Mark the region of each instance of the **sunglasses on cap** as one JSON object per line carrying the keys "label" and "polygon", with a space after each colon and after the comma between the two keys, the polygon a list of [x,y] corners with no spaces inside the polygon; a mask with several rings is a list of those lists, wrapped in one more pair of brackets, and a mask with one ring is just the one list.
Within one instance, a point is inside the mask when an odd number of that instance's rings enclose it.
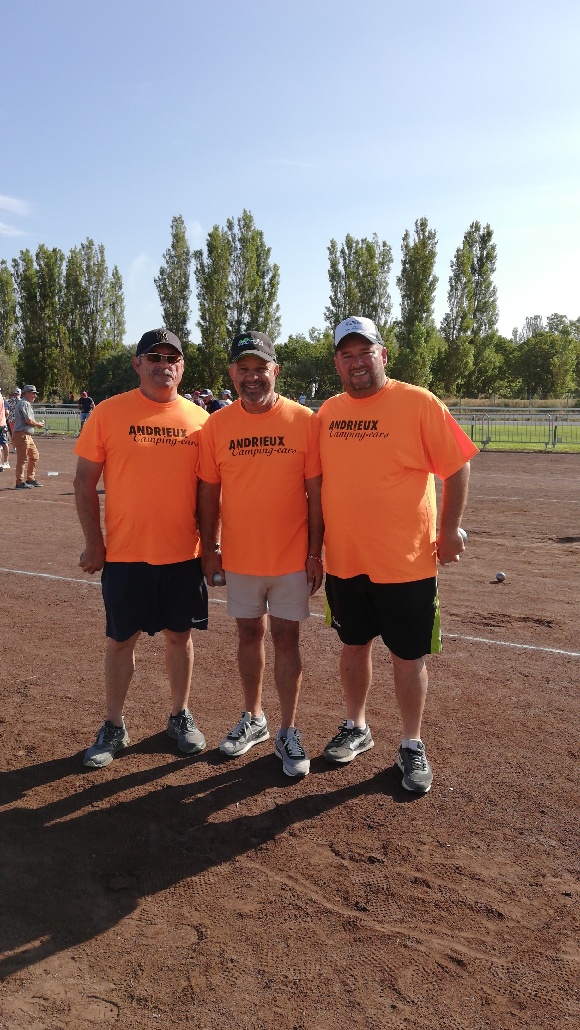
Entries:
{"label": "sunglasses on cap", "polygon": [[155,364],[164,361],[171,365],[177,363],[182,356],[179,354],[167,354],[156,352],[149,352],[144,355],[147,361]]}

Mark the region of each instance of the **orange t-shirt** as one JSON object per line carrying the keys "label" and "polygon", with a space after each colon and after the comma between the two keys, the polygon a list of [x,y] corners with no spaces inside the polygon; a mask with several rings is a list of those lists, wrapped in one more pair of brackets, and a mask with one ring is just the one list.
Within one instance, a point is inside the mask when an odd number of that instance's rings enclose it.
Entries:
{"label": "orange t-shirt", "polygon": [[191,559],[199,554],[199,537],[196,520],[198,441],[199,430],[209,416],[204,410],[181,397],[167,403],[158,403],[150,400],[137,388],[128,393],[115,396],[98,404],[85,424],[74,449],[76,454],[93,462],[104,462],[105,510],[105,539],[108,562],[146,562],[153,565],[171,564]]}
{"label": "orange t-shirt", "polygon": [[204,426],[200,436],[199,478],[207,482],[222,485],[221,534],[222,560],[224,569],[241,574],[267,576],[285,575],[304,569],[308,545],[306,480],[320,475],[318,420],[311,410],[281,396],[272,409],[262,414],[250,414],[244,411],[239,400],[213,414]]}
{"label": "orange t-shirt", "polygon": [[444,480],[459,470],[478,450],[450,414],[446,406],[427,390],[390,379],[378,393],[366,399],[353,399],[346,394],[335,396],[324,403],[318,412],[321,429],[322,501],[325,524],[325,566],[329,573],[345,579],[365,573],[375,583],[409,582],[436,576],[436,506],[434,474]]}

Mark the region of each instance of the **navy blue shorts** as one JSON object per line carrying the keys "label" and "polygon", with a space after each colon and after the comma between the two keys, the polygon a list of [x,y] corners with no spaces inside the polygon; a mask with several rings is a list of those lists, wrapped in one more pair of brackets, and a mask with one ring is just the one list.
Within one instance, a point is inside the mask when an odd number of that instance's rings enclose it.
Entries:
{"label": "navy blue shorts", "polygon": [[142,562],[106,562],[101,577],[102,590],[106,615],[106,636],[122,643],[140,630],[152,636],[163,629],[181,633],[191,629],[207,629],[208,619],[208,600],[207,587],[202,571],[200,557],[187,561],[165,565],[152,565]]}
{"label": "navy blue shorts", "polygon": [[384,584],[373,583],[366,574],[344,579],[327,574],[325,580],[327,624],[337,630],[340,640],[347,645],[364,645],[379,635],[394,656],[407,660],[415,660],[432,653],[439,653],[442,648],[441,641],[440,612],[436,577],[406,583]]}

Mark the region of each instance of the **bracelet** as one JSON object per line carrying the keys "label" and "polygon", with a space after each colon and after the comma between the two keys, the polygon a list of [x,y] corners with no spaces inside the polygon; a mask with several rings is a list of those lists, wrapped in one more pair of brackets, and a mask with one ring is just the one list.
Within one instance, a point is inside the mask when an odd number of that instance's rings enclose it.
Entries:
{"label": "bracelet", "polygon": [[323,564],[323,561],[321,557],[316,555],[307,555],[307,560],[312,559],[317,561]]}

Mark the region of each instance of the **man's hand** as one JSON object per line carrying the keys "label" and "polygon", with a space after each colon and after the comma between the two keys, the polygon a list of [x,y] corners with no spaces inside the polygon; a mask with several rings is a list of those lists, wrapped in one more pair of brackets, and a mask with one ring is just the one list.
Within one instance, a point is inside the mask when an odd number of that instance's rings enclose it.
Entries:
{"label": "man's hand", "polygon": [[220,575],[225,582],[226,577],[222,566],[221,551],[215,550],[207,555],[203,554],[201,559],[203,572],[209,587],[213,585],[213,578],[216,574]]}
{"label": "man's hand", "polygon": [[307,580],[310,587],[310,595],[316,593],[322,584],[323,578],[323,564],[321,559],[313,556],[308,556],[306,562]]}
{"label": "man's hand", "polygon": [[92,574],[102,569],[104,565],[106,557],[106,551],[104,542],[94,544],[86,545],[84,550],[80,556],[79,565],[85,572]]}
{"label": "man's hand", "polygon": [[459,561],[462,553],[465,549],[465,544],[464,539],[458,528],[457,529],[444,531],[442,528],[436,541],[437,553],[437,559],[440,565],[445,565],[450,563]]}

